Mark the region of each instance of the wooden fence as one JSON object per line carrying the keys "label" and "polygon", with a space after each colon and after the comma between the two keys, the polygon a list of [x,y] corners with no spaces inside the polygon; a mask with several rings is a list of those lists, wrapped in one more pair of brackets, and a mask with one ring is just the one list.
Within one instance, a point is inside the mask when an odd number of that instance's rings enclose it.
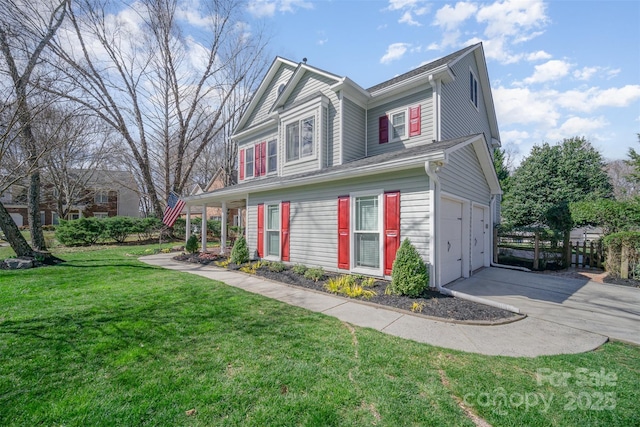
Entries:
{"label": "wooden fence", "polygon": [[577,241],[575,242],[570,242],[571,251],[570,266],[585,268],[593,268],[604,269],[604,255],[602,242],[586,241],[581,242]]}

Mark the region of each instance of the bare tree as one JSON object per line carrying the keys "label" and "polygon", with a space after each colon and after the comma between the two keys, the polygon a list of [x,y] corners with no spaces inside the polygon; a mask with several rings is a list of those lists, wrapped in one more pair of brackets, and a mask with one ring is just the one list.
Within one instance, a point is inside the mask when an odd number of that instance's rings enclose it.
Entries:
{"label": "bare tree", "polygon": [[[8,75],[11,86],[16,120],[12,123],[19,127],[18,135],[27,154],[27,165],[29,173],[28,219],[31,230],[31,244],[37,251],[46,251],[46,246],[40,222],[39,208],[40,188],[40,148],[32,130],[32,122],[34,111],[30,104],[30,89],[33,85],[34,71],[39,64],[43,52],[62,24],[66,14],[67,0],[55,0],[49,3],[38,0],[6,0],[0,4],[0,50],[4,59],[3,70]],[[34,252],[23,239],[14,221],[2,204],[0,208],[0,223],[12,247],[18,256],[32,256]]]}
{"label": "bare tree", "polygon": [[[193,9],[194,3],[180,0],[142,0],[128,4],[124,10],[112,14],[114,3],[109,0],[79,0],[70,12],[70,28],[65,33],[65,39],[54,43],[56,52],[66,65],[59,70],[65,74],[64,87],[56,86],[53,92],[67,97],[94,112],[122,136],[151,206],[158,215],[162,210],[162,200],[172,190],[180,194],[187,186],[197,158],[225,131],[243,105],[234,104],[233,99],[240,93],[252,93],[256,81],[252,76],[263,71],[266,63],[263,56],[265,42],[261,32],[256,29],[248,31],[241,19],[242,3],[237,0],[217,0],[199,3],[198,10]],[[191,28],[189,37],[183,34],[187,25]]]}
{"label": "bare tree", "polygon": [[611,160],[606,165],[606,169],[613,186],[615,198],[619,200],[629,199],[640,195],[640,189],[637,182],[631,177],[634,171],[634,167],[625,160]]}

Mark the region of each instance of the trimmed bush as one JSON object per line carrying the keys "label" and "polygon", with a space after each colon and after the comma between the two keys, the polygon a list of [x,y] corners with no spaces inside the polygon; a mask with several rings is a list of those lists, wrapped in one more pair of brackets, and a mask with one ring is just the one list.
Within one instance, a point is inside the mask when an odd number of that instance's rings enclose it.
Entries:
{"label": "trimmed bush", "polygon": [[148,217],[144,218],[132,218],[134,221],[134,223],[132,232],[138,234],[140,240],[147,240],[152,238],[153,234],[160,230],[163,224],[159,218],[153,217]]}
{"label": "trimmed bush", "polygon": [[191,235],[187,241],[185,246],[185,250],[188,252],[193,254],[197,252],[199,248],[198,236],[194,235]]}
{"label": "trimmed bush", "polygon": [[245,240],[244,236],[242,236],[236,240],[232,249],[230,258],[230,262],[239,265],[248,262],[250,258],[249,255],[249,251],[246,240]]}
{"label": "trimmed bush", "polygon": [[419,297],[428,286],[429,278],[426,265],[417,251],[408,238],[406,238],[401,245],[397,252],[392,271],[392,281],[389,286],[391,294],[404,295],[414,297]]}
{"label": "trimmed bush", "polygon": [[105,229],[103,220],[93,217],[83,217],[78,219],[69,221],[61,220],[55,232],[56,239],[65,246],[75,246],[95,244],[99,240],[103,234]]}
{"label": "trimmed bush", "polygon": [[[640,232],[625,231],[627,232],[614,233],[604,237],[603,242],[606,252],[606,270],[616,277],[640,279]],[[622,270],[623,264],[623,251],[626,252],[625,256],[627,265],[625,271]]]}
{"label": "trimmed bush", "polygon": [[107,239],[113,240],[119,243],[124,243],[127,237],[134,232],[136,228],[136,224],[133,218],[122,216],[115,216],[102,219],[104,227],[104,237]]}

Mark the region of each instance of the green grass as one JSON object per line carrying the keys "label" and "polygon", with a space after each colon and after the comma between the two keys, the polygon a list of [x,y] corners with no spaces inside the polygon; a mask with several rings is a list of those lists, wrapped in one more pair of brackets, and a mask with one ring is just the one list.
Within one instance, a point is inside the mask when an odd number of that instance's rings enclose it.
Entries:
{"label": "green grass", "polygon": [[[61,425],[72,426],[187,425],[316,426],[409,425],[473,426],[457,403],[465,399],[469,407],[494,426],[640,425],[637,403],[640,398],[640,348],[613,342],[592,353],[531,359],[481,356],[452,351],[397,338],[367,329],[353,327],[333,318],[297,308],[193,275],[146,266],[135,258],[154,247],[120,247],[55,253],[68,261],[64,265],[17,272],[0,271],[0,425]],[[581,367],[588,374],[604,371],[616,375],[616,381],[602,386],[580,385],[574,376]],[[536,371],[544,368],[552,372],[573,374],[566,384],[537,384]],[[599,393],[614,393],[615,408],[596,410],[597,403],[612,404],[596,401]],[[531,404],[533,393],[554,397],[549,408]],[[583,400],[571,411],[571,392]],[[518,405],[520,396],[527,397],[530,406]]]}

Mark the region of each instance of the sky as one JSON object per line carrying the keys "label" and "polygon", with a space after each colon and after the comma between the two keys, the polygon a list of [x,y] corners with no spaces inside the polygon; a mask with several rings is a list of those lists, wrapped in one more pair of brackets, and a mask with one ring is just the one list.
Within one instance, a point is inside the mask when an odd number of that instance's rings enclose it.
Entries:
{"label": "sky", "polygon": [[364,88],[369,87],[474,43],[483,42],[503,148],[512,153],[515,166],[528,155],[532,147],[547,142],[552,144],[574,136],[584,136],[609,160],[626,158],[629,148],[640,149],[637,135],[640,131],[640,1],[568,1],[514,0],[478,2],[430,2],[418,0],[345,0],[323,1],[286,0],[249,0],[246,12],[250,27],[264,26],[272,36],[269,46],[269,53],[297,61],[307,58],[308,64],[342,76],[347,76]]}

